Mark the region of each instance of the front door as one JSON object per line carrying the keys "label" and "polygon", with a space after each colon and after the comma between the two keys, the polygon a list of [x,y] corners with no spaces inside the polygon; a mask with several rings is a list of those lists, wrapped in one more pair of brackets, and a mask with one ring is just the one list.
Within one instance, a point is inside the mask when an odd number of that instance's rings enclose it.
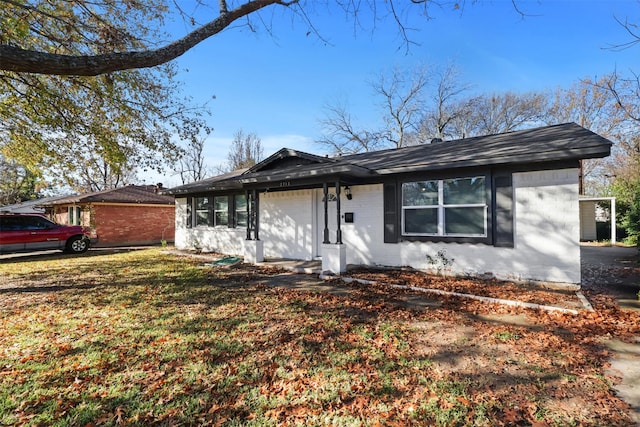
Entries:
{"label": "front door", "polygon": [[[315,191],[316,195],[315,211],[316,215],[316,228],[315,237],[316,235],[315,254],[316,257],[321,257],[322,253],[322,246],[324,239],[324,226],[325,222],[324,217],[324,209],[323,190],[319,189]],[[329,239],[330,243],[336,243],[337,217],[337,206],[335,188],[330,188],[328,194],[328,209],[327,213],[328,217]]]}

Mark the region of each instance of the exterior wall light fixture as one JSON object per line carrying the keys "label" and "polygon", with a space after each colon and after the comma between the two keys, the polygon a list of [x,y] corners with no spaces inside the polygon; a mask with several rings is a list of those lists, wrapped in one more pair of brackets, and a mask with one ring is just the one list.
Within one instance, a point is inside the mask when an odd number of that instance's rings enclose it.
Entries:
{"label": "exterior wall light fixture", "polygon": [[346,197],[348,200],[352,200],[352,195],[351,190],[349,186],[345,186],[344,190],[345,192]]}

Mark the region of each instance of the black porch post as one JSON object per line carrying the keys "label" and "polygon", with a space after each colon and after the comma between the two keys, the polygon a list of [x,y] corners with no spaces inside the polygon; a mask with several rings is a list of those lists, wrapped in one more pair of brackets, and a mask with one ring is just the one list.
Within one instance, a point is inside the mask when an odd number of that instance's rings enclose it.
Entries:
{"label": "black porch post", "polygon": [[247,206],[247,214],[246,235],[246,240],[251,240],[251,236],[252,214],[252,205],[250,192],[247,190],[245,190],[245,198]]}
{"label": "black porch post", "polygon": [[255,217],[254,236],[255,240],[260,240],[259,237],[259,193],[257,190],[253,190],[253,195],[255,206],[255,211],[254,213]]}
{"label": "black porch post", "polygon": [[330,242],[329,238],[328,219],[328,184],[323,182],[323,186],[324,218],[324,225],[323,244],[329,244]]}
{"label": "black porch post", "polygon": [[336,233],[336,244],[342,244],[341,225],[341,214],[340,193],[341,195],[340,186],[340,182],[341,181],[337,180],[335,186],[336,184],[336,222],[337,226]]}

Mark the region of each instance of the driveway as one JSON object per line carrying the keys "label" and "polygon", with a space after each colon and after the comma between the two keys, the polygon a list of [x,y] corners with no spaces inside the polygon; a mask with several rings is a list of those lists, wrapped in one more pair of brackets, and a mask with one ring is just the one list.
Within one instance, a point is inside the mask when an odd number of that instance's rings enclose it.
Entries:
{"label": "driveway", "polygon": [[612,247],[581,245],[582,276],[582,286],[584,290],[589,290],[601,293],[606,293],[617,299],[621,308],[626,308],[640,310],[640,302],[637,295],[640,290],[640,256],[637,248],[619,247]]}
{"label": "driveway", "polygon": [[[640,311],[640,302],[638,296],[640,289],[640,256],[637,248],[611,247],[603,247],[583,245],[581,250],[583,289],[606,294],[615,298],[622,309]],[[632,406],[632,419],[640,426],[640,337],[636,337],[635,342],[622,342],[615,337],[604,343],[613,353],[607,373],[611,377],[620,379],[612,386],[620,397]]]}

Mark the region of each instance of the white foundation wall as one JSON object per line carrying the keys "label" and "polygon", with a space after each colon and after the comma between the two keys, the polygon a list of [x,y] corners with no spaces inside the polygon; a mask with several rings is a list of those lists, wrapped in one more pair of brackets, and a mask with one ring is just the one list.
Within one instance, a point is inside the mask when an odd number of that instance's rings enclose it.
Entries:
{"label": "white foundation wall", "polygon": [[244,241],[246,237],[246,228],[242,227],[238,228],[218,227],[200,227],[186,228],[186,198],[176,198],[176,223],[175,240],[174,244],[177,249],[192,249],[199,248],[205,252],[216,252],[229,255],[244,255]]}
{"label": "white foundation wall", "polygon": [[306,260],[313,260],[314,236],[314,190],[295,190],[291,191],[259,193],[259,237],[264,243],[264,258],[284,258]]}
{"label": "white foundation wall", "polygon": [[[514,205],[514,248],[499,248],[482,244],[415,242],[383,243],[383,188],[382,184],[351,186],[352,200],[341,197],[342,239],[346,249],[346,264],[404,266],[435,271],[438,266],[427,262],[427,255],[436,258],[439,251],[452,263],[447,273],[466,275],[488,275],[499,279],[569,283],[580,283],[580,239],[577,168],[519,173],[513,173]],[[317,189],[260,193],[260,239],[264,244],[264,258],[284,258],[310,260],[314,258],[323,224],[318,224],[317,207]],[[176,223],[175,246],[180,249],[190,249],[198,242],[204,250],[237,255],[244,254],[245,228],[186,228],[186,198],[177,198],[176,203]],[[354,213],[354,223],[344,223],[345,212]]]}
{"label": "white foundation wall", "polygon": [[439,251],[452,263],[448,272],[454,274],[491,276],[506,280],[513,280],[576,283],[580,282],[579,216],[578,197],[578,169],[564,169],[513,174],[513,184],[515,201],[514,212],[515,243],[514,248],[497,248],[489,245],[477,244],[417,242],[383,243],[383,210],[382,185],[352,187],[353,199],[342,203],[342,212],[354,212],[354,224],[343,224],[343,241],[347,246],[347,264],[374,264],[388,266],[410,266],[415,268],[435,271],[439,265],[427,262],[427,254],[436,259]]}

